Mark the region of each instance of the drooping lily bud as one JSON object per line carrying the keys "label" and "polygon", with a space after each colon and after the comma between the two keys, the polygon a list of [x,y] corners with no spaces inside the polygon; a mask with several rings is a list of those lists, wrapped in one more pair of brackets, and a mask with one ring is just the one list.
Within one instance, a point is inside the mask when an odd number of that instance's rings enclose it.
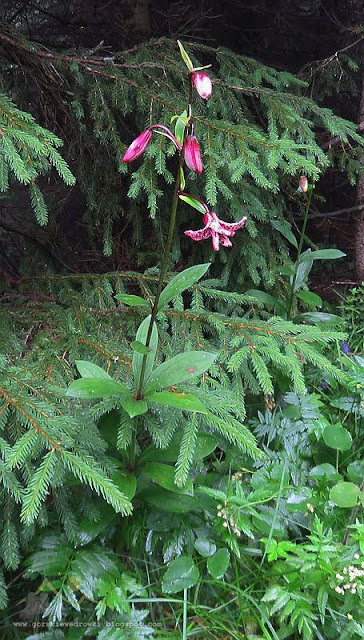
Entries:
{"label": "drooping lily bud", "polygon": [[308,189],[308,180],[306,176],[302,175],[299,179],[299,186],[297,190],[298,192],[302,192],[306,193]]}
{"label": "drooping lily bud", "polygon": [[212,91],[212,83],[211,79],[208,74],[200,72],[192,72],[192,83],[197,92],[203,100],[207,100],[211,97]]}
{"label": "drooping lily bud", "polygon": [[152,132],[148,129],[142,132],[131,144],[126,151],[123,157],[122,161],[127,163],[134,160],[144,153],[152,137]]}
{"label": "drooping lily bud", "polygon": [[199,175],[203,172],[203,166],[202,162],[200,149],[198,141],[196,136],[192,135],[187,135],[185,142],[184,149],[184,157],[187,167],[192,171]]}

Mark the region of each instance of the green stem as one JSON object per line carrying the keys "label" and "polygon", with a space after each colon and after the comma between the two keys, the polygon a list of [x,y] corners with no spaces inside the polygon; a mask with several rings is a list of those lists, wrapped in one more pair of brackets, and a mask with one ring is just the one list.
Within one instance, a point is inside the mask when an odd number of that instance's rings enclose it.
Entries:
{"label": "green stem", "polygon": [[[178,169],[173,196],[171,208],[171,214],[168,234],[163,257],[160,272],[154,303],[152,308],[151,317],[146,340],[146,347],[149,347],[151,339],[153,327],[158,310],[158,306],[170,258],[170,255],[174,234],[178,204],[179,200],[178,193],[180,189],[181,177],[181,170],[184,161],[183,156],[183,149],[180,154]],[[144,354],[143,358],[136,398],[141,400],[144,381],[147,357],[148,354]]]}
{"label": "green stem", "polygon": [[[171,214],[168,234],[161,266],[157,289],[151,314],[151,318],[146,339],[146,347],[149,347],[151,339],[153,328],[158,310],[158,306],[169,262],[174,234],[178,204],[179,200],[178,194],[180,190],[181,182],[181,174],[184,163],[184,147],[187,130],[185,131],[185,136],[181,150],[179,153],[179,160],[177,173],[174,190],[171,207]],[[148,354],[145,354],[143,357],[139,383],[137,390],[136,398],[140,400],[143,396],[143,389],[147,358]],[[189,78],[189,105],[191,104],[192,94],[192,89],[191,78]],[[190,112],[190,105],[187,111]]]}
{"label": "green stem", "polygon": [[185,640],[187,639],[187,589],[184,589],[183,594],[183,631],[182,639]]}
{"label": "green stem", "polygon": [[294,295],[298,269],[299,265],[299,259],[301,255],[304,241],[306,228],[307,226],[309,213],[313,192],[313,187],[310,187],[309,189],[307,201],[305,211],[303,224],[301,232],[300,238],[295,265],[295,269],[292,281],[287,309],[287,319],[289,319],[291,313]]}

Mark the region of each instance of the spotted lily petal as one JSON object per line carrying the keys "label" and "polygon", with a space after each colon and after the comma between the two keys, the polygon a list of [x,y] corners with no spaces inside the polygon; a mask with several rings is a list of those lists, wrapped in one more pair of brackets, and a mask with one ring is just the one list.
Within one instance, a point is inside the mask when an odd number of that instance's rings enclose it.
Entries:
{"label": "spotted lily petal", "polygon": [[233,223],[227,223],[219,219],[216,213],[211,211],[208,211],[204,214],[203,219],[205,226],[203,229],[195,231],[189,230],[184,233],[196,241],[198,241],[211,237],[214,251],[219,251],[220,245],[231,248],[232,244],[229,238],[234,236],[236,231],[244,225],[247,219],[246,217],[242,218],[239,222]]}

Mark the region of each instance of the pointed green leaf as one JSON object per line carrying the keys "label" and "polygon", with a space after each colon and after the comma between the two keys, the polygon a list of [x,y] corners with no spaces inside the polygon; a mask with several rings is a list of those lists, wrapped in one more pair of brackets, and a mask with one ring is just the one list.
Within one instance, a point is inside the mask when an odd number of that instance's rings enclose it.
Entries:
{"label": "pointed green leaf", "polygon": [[175,469],[170,465],[152,462],[145,464],[142,468],[142,472],[151,480],[165,489],[172,492],[186,495],[193,496],[193,486],[192,481],[189,477],[184,487],[179,487],[175,484],[174,479]]}
{"label": "pointed green leaf", "polygon": [[316,293],[309,291],[300,291],[296,293],[296,296],[306,304],[316,307],[321,307],[323,303],[321,298]]}
{"label": "pointed green leaf", "polygon": [[301,255],[298,261],[296,272],[295,276],[291,276],[290,280],[290,284],[294,283],[294,292],[298,291],[306,281],[309,274],[313,266],[312,251],[309,249]]}
{"label": "pointed green leaf", "polygon": [[132,349],[138,353],[145,354],[147,354],[151,352],[151,350],[150,348],[145,346],[142,342],[136,340],[132,342],[131,341],[130,345]]}
{"label": "pointed green leaf", "polygon": [[71,383],[66,392],[66,396],[75,398],[86,399],[96,399],[119,395],[128,393],[128,389],[122,384],[113,380],[88,378],[82,378]]}
{"label": "pointed green leaf", "polygon": [[175,593],[191,587],[195,585],[199,578],[199,572],[198,568],[194,563],[192,558],[188,556],[181,556],[170,563],[166,572],[163,577],[162,587],[163,593]]}
{"label": "pointed green leaf", "polygon": [[308,260],[331,260],[341,258],[346,256],[346,254],[339,250],[335,249],[323,249],[321,250],[313,251],[309,254],[305,253],[300,256],[300,263]]}
{"label": "pointed green leaf", "polygon": [[181,56],[187,67],[189,71],[192,71],[193,69],[194,68],[191,60],[184,48],[182,44],[178,39],[177,42],[180,50]]}
{"label": "pointed green leaf", "polygon": [[284,305],[284,300],[279,300],[266,292],[254,289],[251,289],[247,291],[246,290],[245,294],[254,297],[257,301],[266,305],[269,307],[272,307],[276,309],[278,313],[286,313],[286,309]]}
{"label": "pointed green leaf", "polygon": [[150,376],[147,387],[146,393],[154,391],[178,384],[192,379],[206,371],[212,365],[216,358],[216,355],[208,352],[196,351],[191,351],[180,354],[166,361],[157,367]]}
{"label": "pointed green leaf", "polygon": [[172,299],[176,297],[195,283],[205,274],[209,267],[210,263],[195,265],[186,269],[172,278],[172,279],[161,293],[158,306],[158,311],[162,310]]}
{"label": "pointed green leaf", "polygon": [[216,579],[221,579],[225,573],[229,565],[230,559],[230,555],[228,549],[222,548],[217,551],[212,557],[208,558],[207,563],[207,568],[211,576]]}
{"label": "pointed green leaf", "polygon": [[[185,110],[184,110],[181,115],[176,117],[175,128],[175,135],[179,143],[182,145],[184,140],[185,130],[186,127],[188,123],[187,115],[187,111]],[[184,187],[184,186],[182,182],[181,183],[181,188],[183,191]]]}
{"label": "pointed green leaf", "polygon": [[193,411],[201,413],[207,413],[207,410],[205,406],[198,397],[192,394],[167,391],[161,391],[148,394],[145,398],[149,402],[153,402],[187,411]]}
{"label": "pointed green leaf", "polygon": [[278,231],[296,248],[298,248],[298,246],[296,238],[287,223],[277,220],[272,220],[271,223],[274,228]]}
{"label": "pointed green leaf", "polygon": [[184,171],[183,167],[180,167],[180,186],[182,190],[184,189],[186,184],[185,179]]}
{"label": "pointed green leaf", "polygon": [[147,412],[148,408],[147,402],[143,399],[138,401],[129,390],[124,395],[120,397],[120,403],[122,407],[128,414],[132,418],[136,416],[145,414]]}
{"label": "pointed green leaf", "polygon": [[294,266],[292,265],[285,265],[280,267],[279,266],[278,272],[283,275],[288,275],[290,276],[294,274]]}
{"label": "pointed green leaf", "polygon": [[102,380],[100,379],[105,379],[109,380],[112,379],[111,377],[105,370],[91,362],[87,361],[80,360],[76,360],[75,363],[78,370],[82,378],[88,378],[86,379],[92,378]]}
{"label": "pointed green leaf", "polygon": [[[149,348],[151,349],[150,353],[146,356],[146,364],[144,381],[147,382],[153,367],[158,344],[158,333],[156,325],[154,323]],[[134,384],[136,389],[138,388],[144,355],[139,353],[135,352],[133,356],[132,365],[134,380]],[[136,336],[136,341],[142,343],[145,347],[151,317],[150,315],[142,321],[138,329]]]}
{"label": "pointed green leaf", "polygon": [[317,323],[321,322],[326,323],[330,323],[334,325],[342,324],[344,322],[344,318],[336,315],[324,312],[306,312],[295,315],[295,319],[303,320],[303,322],[308,322]]}
{"label": "pointed green leaf", "polygon": [[194,208],[201,213],[204,214],[207,212],[207,207],[204,205],[198,200],[190,196],[185,195],[183,194],[179,194],[179,198]]}
{"label": "pointed green leaf", "polygon": [[141,297],[136,295],[122,294],[117,294],[116,293],[115,298],[120,301],[127,305],[132,306],[145,306],[150,307],[150,305],[148,301]]}

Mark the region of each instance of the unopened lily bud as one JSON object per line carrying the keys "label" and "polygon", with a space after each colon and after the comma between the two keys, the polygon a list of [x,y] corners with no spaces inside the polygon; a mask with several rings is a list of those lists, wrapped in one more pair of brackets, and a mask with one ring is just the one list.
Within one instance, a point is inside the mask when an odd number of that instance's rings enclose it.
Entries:
{"label": "unopened lily bud", "polygon": [[201,72],[192,72],[192,83],[197,92],[203,100],[207,100],[211,97],[212,91],[212,83],[211,79],[208,74]]}
{"label": "unopened lily bud", "polygon": [[308,189],[308,181],[306,176],[300,176],[299,181],[299,186],[297,190],[298,192],[302,192],[306,193]]}
{"label": "unopened lily bud", "polygon": [[131,144],[126,151],[123,157],[122,161],[127,163],[134,160],[144,153],[152,137],[152,133],[149,128],[140,134]]}
{"label": "unopened lily bud", "polygon": [[188,135],[186,138],[184,148],[184,157],[187,167],[192,171],[199,175],[203,172],[203,166],[202,162],[200,149],[198,141],[195,135]]}

